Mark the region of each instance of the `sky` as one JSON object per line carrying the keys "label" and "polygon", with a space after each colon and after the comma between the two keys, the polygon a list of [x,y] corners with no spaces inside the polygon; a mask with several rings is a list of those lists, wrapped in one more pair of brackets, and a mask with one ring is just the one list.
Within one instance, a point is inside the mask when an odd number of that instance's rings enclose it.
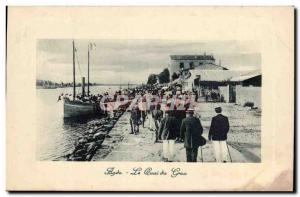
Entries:
{"label": "sky", "polygon": [[[77,50],[76,67],[76,78],[79,83],[81,77],[87,77],[87,65],[88,57],[87,53],[89,43],[95,43],[96,46],[90,52],[90,82],[111,84],[128,83],[146,83],[149,74],[159,74],[163,69],[168,67],[170,60],[170,55],[197,55],[206,53],[214,56],[217,64],[221,60],[222,65],[230,70],[253,70],[261,68],[261,56],[259,43],[251,41],[240,42],[234,41],[220,41],[208,42],[189,40],[144,40],[75,40],[75,46]],[[57,82],[72,82],[72,40],[68,39],[40,39],[37,43],[37,79],[49,80]]]}

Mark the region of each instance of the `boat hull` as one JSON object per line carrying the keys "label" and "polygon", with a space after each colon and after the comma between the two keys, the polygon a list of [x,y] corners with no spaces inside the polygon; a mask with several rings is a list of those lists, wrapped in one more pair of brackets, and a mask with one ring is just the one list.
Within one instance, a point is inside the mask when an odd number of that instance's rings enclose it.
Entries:
{"label": "boat hull", "polygon": [[77,101],[69,101],[65,100],[64,103],[64,118],[78,117],[83,116],[90,116],[95,115],[99,112],[96,107],[96,104],[94,103],[84,103]]}

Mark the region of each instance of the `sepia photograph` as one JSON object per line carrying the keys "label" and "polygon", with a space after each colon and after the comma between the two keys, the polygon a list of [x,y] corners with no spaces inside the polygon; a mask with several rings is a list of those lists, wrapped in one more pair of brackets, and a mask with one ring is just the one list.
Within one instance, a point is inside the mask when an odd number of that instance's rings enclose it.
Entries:
{"label": "sepia photograph", "polygon": [[169,40],[93,40],[43,39],[37,41],[37,77],[36,86],[37,104],[38,160],[55,161],[115,161],[160,162],[225,162],[254,163],[261,162],[261,56],[257,42],[218,41],[212,42]]}
{"label": "sepia photograph", "polygon": [[6,191],[81,191],[180,192],[268,192],[279,191],[290,192],[295,190],[295,151],[294,100],[295,96],[294,37],[295,8],[291,6],[272,7],[174,6],[123,7],[115,6],[7,6],[6,119]]}

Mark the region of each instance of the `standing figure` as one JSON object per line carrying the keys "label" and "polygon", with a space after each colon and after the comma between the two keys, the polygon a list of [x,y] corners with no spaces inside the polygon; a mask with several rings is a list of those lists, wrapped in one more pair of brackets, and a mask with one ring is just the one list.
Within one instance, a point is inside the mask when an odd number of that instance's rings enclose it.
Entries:
{"label": "standing figure", "polygon": [[203,132],[203,128],[199,119],[195,117],[194,116],[194,110],[192,109],[188,109],[186,113],[187,113],[187,117],[182,121],[180,132],[181,134],[181,139],[184,139],[184,146],[186,149],[186,154],[187,162],[197,162],[198,150],[198,149],[201,144],[201,136]]}
{"label": "standing figure", "polygon": [[134,106],[131,112],[130,122],[131,128],[131,133],[129,134],[134,134],[132,133],[137,134],[139,131],[139,127],[141,115],[141,113],[138,107],[139,106]]}
{"label": "standing figure", "polygon": [[143,128],[145,127],[145,123],[147,115],[147,102],[145,98],[142,98],[142,101],[138,103],[138,106],[141,113],[142,120],[142,124]]}
{"label": "standing figure", "polygon": [[217,114],[216,116],[212,118],[211,125],[208,136],[209,140],[212,140],[215,154],[216,162],[224,162],[228,161],[228,155],[227,138],[227,134],[229,130],[229,122],[227,117],[221,114],[222,110],[222,107],[218,107],[214,109]]}
{"label": "standing figure", "polygon": [[[182,122],[186,117],[186,110],[184,109],[178,109],[177,107],[175,111],[174,109],[174,115],[178,122],[179,128],[182,124]],[[178,130],[178,133],[176,133],[176,141],[179,141],[180,137],[180,127]]]}
{"label": "standing figure", "polygon": [[64,94],[60,95],[59,94],[57,102],[59,102],[61,99],[63,95]]}
{"label": "standing figure", "polygon": [[171,110],[167,109],[165,112],[165,117],[161,122],[160,128],[159,131],[159,135],[163,141],[163,160],[165,161],[169,161],[169,162],[173,161],[174,157],[174,150],[176,135],[178,128],[178,122],[174,116]]}
{"label": "standing figure", "polygon": [[155,103],[153,103],[154,99],[151,99],[151,102],[149,104],[149,110],[147,110],[149,117],[148,115],[149,119],[149,128],[151,131],[155,130],[154,127],[154,122],[153,113],[156,107]]}
{"label": "standing figure", "polygon": [[155,142],[158,142],[160,136],[159,135],[159,126],[161,122],[161,121],[163,118],[163,110],[162,112],[160,104],[157,104],[156,109],[154,109],[152,113],[152,117],[154,122],[155,128],[155,134],[156,134],[155,138]]}

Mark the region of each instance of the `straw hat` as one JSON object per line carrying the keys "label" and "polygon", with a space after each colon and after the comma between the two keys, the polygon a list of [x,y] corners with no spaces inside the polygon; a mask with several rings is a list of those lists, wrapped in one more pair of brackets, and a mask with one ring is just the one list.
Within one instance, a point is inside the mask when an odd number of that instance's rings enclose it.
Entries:
{"label": "straw hat", "polygon": [[195,108],[191,108],[191,107],[187,109],[186,112],[187,113],[193,114],[195,110],[193,109]]}

